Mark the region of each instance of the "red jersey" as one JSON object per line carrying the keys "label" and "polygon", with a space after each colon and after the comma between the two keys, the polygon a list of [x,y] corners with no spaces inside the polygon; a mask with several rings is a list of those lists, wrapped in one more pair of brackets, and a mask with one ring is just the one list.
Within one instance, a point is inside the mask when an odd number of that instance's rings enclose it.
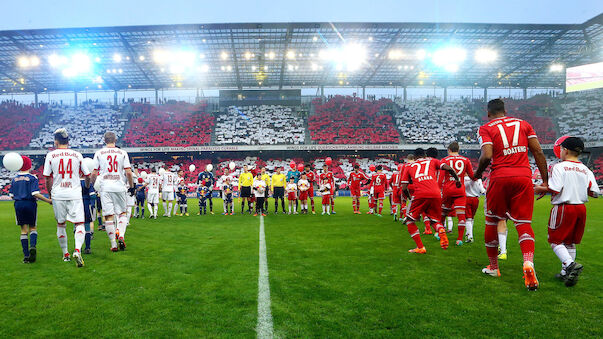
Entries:
{"label": "red jersey", "polygon": [[401,175],[398,171],[394,172],[393,173],[389,180],[388,185],[392,187],[392,189],[397,189],[400,187],[401,183],[400,184],[401,179]]}
{"label": "red jersey", "polygon": [[[466,174],[473,180],[473,172],[472,165],[469,159],[463,156],[457,155],[444,157],[441,161],[442,164],[446,164],[452,167],[462,181]],[[444,196],[456,197],[457,196],[465,196],[465,188],[462,184],[460,188],[456,186],[456,182],[453,176],[449,172],[442,170],[440,176],[442,179],[442,191]]]}
{"label": "red jersey", "polygon": [[387,177],[384,173],[378,172],[374,174],[373,174],[371,178],[371,182],[370,185],[374,188],[374,192],[385,192],[386,188],[388,182]]}
{"label": "red jersey", "polygon": [[531,178],[532,174],[528,156],[528,139],[538,137],[529,123],[520,119],[508,117],[502,117],[493,120],[479,128],[478,137],[481,146],[490,144],[493,148],[491,178],[506,177],[526,177]]}
{"label": "red jersey", "polygon": [[406,166],[402,178],[402,183],[410,184],[412,181],[413,192],[413,196],[419,198],[428,198],[441,197],[437,179],[437,174],[440,168],[440,162],[438,159],[428,158],[421,158],[413,163]]}
{"label": "red jersey", "polygon": [[360,189],[361,182],[369,180],[368,176],[364,173],[364,172],[361,171],[357,172],[352,172],[349,176],[347,183],[351,190],[352,189]]}
{"label": "red jersey", "polygon": [[324,182],[325,179],[327,179],[329,184],[330,184],[331,190],[332,193],[334,190],[335,185],[334,182],[334,178],[332,172],[330,172],[324,173],[324,172],[320,174],[319,177],[321,183]]}
{"label": "red jersey", "polygon": [[311,171],[307,171],[307,172],[302,173],[305,174],[308,182],[311,184],[315,182],[316,177],[315,173]]}

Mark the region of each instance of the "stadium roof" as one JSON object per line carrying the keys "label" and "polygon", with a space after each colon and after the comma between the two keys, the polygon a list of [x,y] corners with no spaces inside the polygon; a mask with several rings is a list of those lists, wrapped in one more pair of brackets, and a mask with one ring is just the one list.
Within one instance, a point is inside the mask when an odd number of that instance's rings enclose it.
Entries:
{"label": "stadium roof", "polygon": [[[603,43],[603,13],[582,24],[470,24],[406,23],[247,23],[172,25],[0,31],[0,89],[5,92],[81,91],[85,89],[155,89],[175,87],[209,89],[214,88],[303,87],[333,86],[374,87],[403,86],[562,87],[564,82],[563,67],[600,61]],[[494,56],[490,63],[477,62],[474,56],[479,49],[483,62]],[[550,71],[553,64],[562,65],[555,71]]]}

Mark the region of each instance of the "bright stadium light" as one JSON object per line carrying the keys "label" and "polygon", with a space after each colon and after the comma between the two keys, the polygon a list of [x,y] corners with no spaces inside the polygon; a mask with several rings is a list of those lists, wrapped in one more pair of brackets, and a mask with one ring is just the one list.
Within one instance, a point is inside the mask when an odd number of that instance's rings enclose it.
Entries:
{"label": "bright stadium light", "polygon": [[448,64],[458,64],[463,62],[466,58],[466,52],[464,49],[456,47],[449,47],[443,48],[438,50],[433,53],[432,60],[437,66],[444,66]]}
{"label": "bright stadium light", "polygon": [[551,63],[549,70],[552,72],[559,72],[563,71],[564,67],[562,64],[557,63],[553,63],[552,65]]}
{"label": "bright stadium light", "polygon": [[56,54],[53,54],[48,57],[48,62],[51,67],[58,67],[66,63],[67,62],[67,58],[63,56],[60,56]]}
{"label": "bright stadium light", "polygon": [[425,59],[425,58],[427,55],[426,51],[423,49],[419,49],[415,54],[417,59],[421,60]]}
{"label": "bright stadium light", "polygon": [[201,71],[204,72],[208,72],[209,70],[209,65],[205,64],[204,63],[201,67]]}
{"label": "bright stadium light", "polygon": [[286,57],[290,60],[294,60],[296,57],[296,52],[291,50],[286,53]]}
{"label": "bright stadium light", "polygon": [[224,60],[228,59],[228,53],[227,53],[223,51],[224,52],[221,52],[220,57],[223,61]]}
{"label": "bright stadium light", "polygon": [[266,56],[268,59],[273,60],[276,56],[275,52],[271,51],[267,53]]}
{"label": "bright stadium light", "polygon": [[30,66],[30,62],[29,58],[28,58],[24,56],[18,58],[18,63],[19,67],[24,68],[26,68]]}
{"label": "bright stadium light", "polygon": [[138,59],[140,60],[138,61],[144,61],[145,59],[146,58],[142,55],[140,55]]}
{"label": "bright stadium light", "polygon": [[444,66],[444,69],[449,72],[453,73],[458,71],[459,67],[457,64],[448,64]]}
{"label": "bright stadium light", "polygon": [[246,60],[250,60],[252,57],[252,53],[248,51],[244,53],[244,57]]}
{"label": "bright stadium light", "polygon": [[393,49],[388,52],[388,58],[391,60],[398,60],[402,59],[404,55],[402,51],[398,49]]}
{"label": "bright stadium light", "polygon": [[84,74],[90,72],[91,68],[91,61],[89,56],[83,53],[77,53],[72,55],[68,62],[68,66],[62,70],[62,74],[66,77],[73,77]]}
{"label": "bright stadium light", "polygon": [[119,53],[115,53],[113,56],[113,61],[117,63],[120,63],[122,61],[122,57]]}
{"label": "bright stadium light", "polygon": [[495,61],[498,57],[498,55],[496,51],[491,49],[485,48],[481,48],[477,50],[476,51],[474,57],[476,62],[481,63],[490,63]]}
{"label": "bright stadium light", "polygon": [[30,65],[33,67],[35,67],[39,65],[40,63],[40,59],[36,56],[32,56],[31,58],[30,56],[29,62],[30,60]]}
{"label": "bright stadium light", "polygon": [[345,69],[348,71],[354,71],[358,69],[366,62],[367,54],[366,48],[359,44],[351,43],[353,44],[348,44],[338,49],[321,50],[319,54],[320,59],[333,62],[337,70],[341,70]]}

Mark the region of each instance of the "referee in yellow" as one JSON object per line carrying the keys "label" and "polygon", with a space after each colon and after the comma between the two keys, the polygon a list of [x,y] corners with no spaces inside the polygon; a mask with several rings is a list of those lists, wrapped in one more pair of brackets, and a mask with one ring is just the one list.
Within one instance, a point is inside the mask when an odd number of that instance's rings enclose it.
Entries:
{"label": "referee in yellow", "polygon": [[243,165],[243,173],[240,174],[239,179],[238,187],[240,195],[242,199],[241,204],[241,214],[245,213],[244,212],[245,202],[246,200],[248,204],[248,211],[251,215],[251,187],[253,183],[253,175],[249,170],[247,165]]}
{"label": "referee in yellow", "polygon": [[286,178],[285,174],[281,174],[281,168],[277,167],[275,170],[276,173],[272,175],[271,185],[271,189],[273,193],[273,197],[275,202],[275,214],[279,213],[278,212],[278,200],[280,197],[283,213],[287,213],[285,212],[284,191],[285,193]]}
{"label": "referee in yellow", "polygon": [[269,193],[271,186],[271,176],[266,172],[266,168],[262,166],[261,171],[261,180],[265,182],[266,184],[265,196],[263,209],[267,214],[268,210],[268,201]]}

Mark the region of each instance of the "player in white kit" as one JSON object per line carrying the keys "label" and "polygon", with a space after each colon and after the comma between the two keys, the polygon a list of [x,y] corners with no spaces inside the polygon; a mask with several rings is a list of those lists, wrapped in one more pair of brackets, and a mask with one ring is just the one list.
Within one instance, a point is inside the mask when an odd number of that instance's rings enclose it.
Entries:
{"label": "player in white kit", "polygon": [[167,170],[161,176],[161,188],[164,211],[163,216],[171,217],[172,208],[174,204],[176,187],[177,176],[171,171]]}
{"label": "player in white kit", "polygon": [[83,174],[86,186],[90,187],[90,171],[83,163],[83,158],[80,153],[70,149],[68,145],[69,135],[63,127],[54,131],[54,143],[56,149],[48,153],[45,160],[43,174],[46,178],[46,188],[52,201],[57,227],[57,237],[63,253],[63,261],[70,261],[66,228],[66,221],[73,222],[75,229],[75,246],[73,257],[78,267],[85,266],[80,250],[85,240],[85,219],[80,180],[80,175]]}
{"label": "player in white kit", "polygon": [[[102,180],[100,197],[103,208],[102,212],[105,217],[105,225],[106,231],[111,243],[111,251],[116,252],[118,248],[123,251],[126,247],[124,239],[127,226],[127,194],[133,195],[135,191],[130,162],[127,152],[114,146],[117,138],[114,132],[105,132],[104,139],[106,146],[95,153],[94,158],[95,169],[92,175],[93,182],[98,175]],[[117,215],[117,226],[115,223]],[[119,244],[116,244],[116,237]],[[123,184],[127,181],[127,186]]]}
{"label": "player in white kit", "polygon": [[145,185],[148,189],[147,196],[147,202],[148,208],[150,212],[150,218],[157,219],[158,206],[159,200],[159,193],[160,183],[161,179],[157,173],[155,168],[152,168],[150,173],[147,177],[145,181]]}

